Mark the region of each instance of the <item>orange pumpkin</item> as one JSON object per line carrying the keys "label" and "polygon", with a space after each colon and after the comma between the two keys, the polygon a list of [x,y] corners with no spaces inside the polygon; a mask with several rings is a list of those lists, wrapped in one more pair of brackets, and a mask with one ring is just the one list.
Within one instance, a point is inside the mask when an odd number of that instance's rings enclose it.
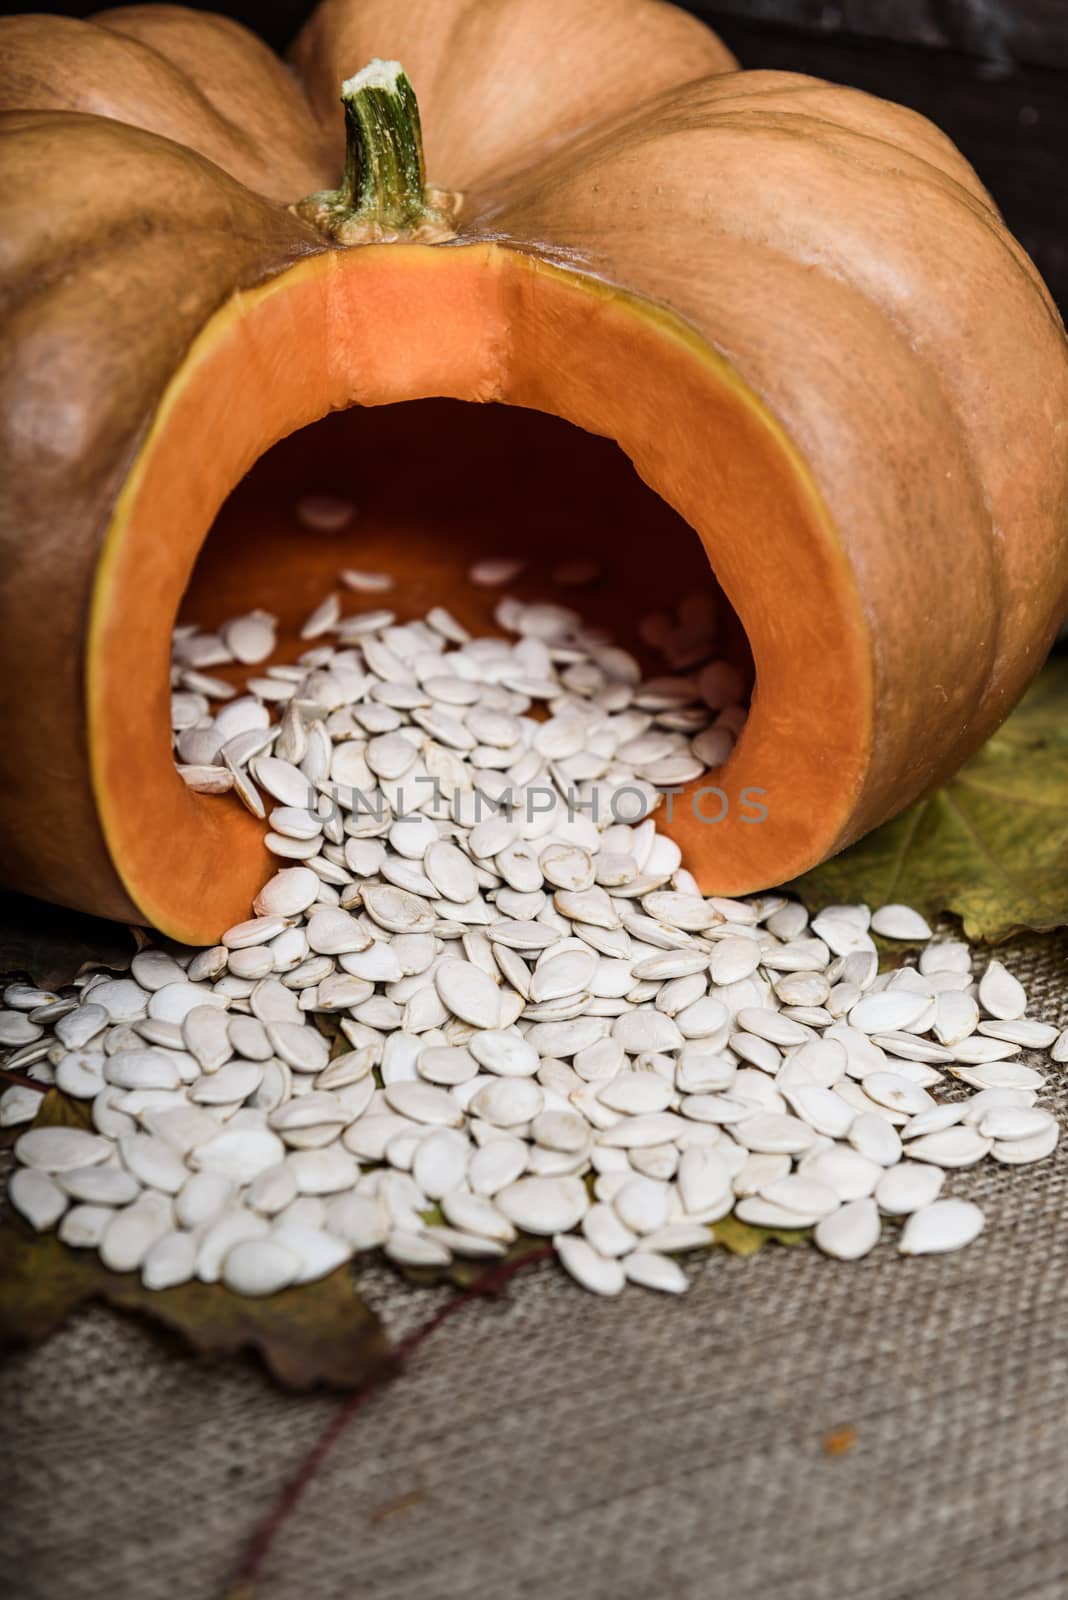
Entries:
{"label": "orange pumpkin", "polygon": [[[627,620],[709,562],[752,650],[756,681],[747,729],[717,781],[731,798],[759,787],[768,820],[754,827],[741,806],[710,827],[678,796],[670,825],[706,891],[743,892],[790,878],[883,821],[962,762],[1004,717],[1038,668],[1068,601],[1068,349],[1050,296],[968,165],[939,131],[914,113],[807,77],[743,71],[699,22],[656,0],[325,0],[294,46],[293,73],[232,22],[166,5],[106,12],[87,23],[34,15],[0,22],[4,339],[0,432],[4,444],[0,819],[13,886],[203,942],[243,915],[268,866],[260,825],[233,803],[189,793],[174,772],[168,739],[169,631],[184,599],[209,624],[253,598],[294,623],[339,565],[383,563],[397,574],[402,605],[438,598],[477,621],[462,569],[470,551],[537,538],[549,549],[601,543],[615,558],[603,609]],[[339,85],[372,58],[400,58],[420,99],[428,172],[442,190],[423,189],[409,123],[398,172],[378,172],[349,97],[349,188],[324,201],[347,161]],[[351,489],[363,514],[342,542],[299,533],[286,485]],[[406,111],[388,74],[380,84],[401,125]]]}

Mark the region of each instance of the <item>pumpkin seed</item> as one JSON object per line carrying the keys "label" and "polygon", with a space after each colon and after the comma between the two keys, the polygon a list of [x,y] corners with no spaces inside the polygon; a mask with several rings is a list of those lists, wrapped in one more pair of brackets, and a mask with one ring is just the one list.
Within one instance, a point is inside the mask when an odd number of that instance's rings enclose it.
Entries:
{"label": "pumpkin seed", "polygon": [[960,1249],[973,1241],[983,1229],[985,1220],[982,1210],[972,1202],[959,1199],[941,1199],[916,1211],[909,1216],[901,1235],[898,1248],[902,1254],[919,1254],[942,1253]]}
{"label": "pumpkin seed", "polygon": [[444,1244],[426,1234],[418,1234],[407,1230],[397,1229],[390,1233],[383,1248],[387,1257],[401,1265],[417,1267],[447,1265],[451,1259],[451,1252]]}
{"label": "pumpkin seed", "polygon": [[99,1245],[100,1256],[105,1265],[115,1272],[126,1272],[139,1269],[155,1241],[173,1230],[173,1208],[169,1197],[156,1191],[146,1191],[133,1204],[113,1213]]}
{"label": "pumpkin seed", "polygon": [[955,1077],[977,1089],[1007,1088],[1012,1089],[1039,1089],[1044,1083],[1043,1075],[1036,1069],[1008,1061],[996,1061],[988,1064],[971,1067],[960,1066],[952,1069]]}
{"label": "pumpkin seed", "polygon": [[[884,1118],[873,1112],[863,1112],[855,1118],[848,1135],[849,1142],[858,1153],[881,1166],[891,1166],[901,1159],[902,1149],[900,1137],[893,1126]],[[917,1154],[913,1146],[909,1154]]]}
{"label": "pumpkin seed", "polygon": [[1059,1126],[1054,1120],[1046,1127],[1026,1137],[1015,1137],[1010,1140],[999,1138],[993,1143],[990,1154],[1002,1164],[1020,1165],[1043,1159],[1050,1155],[1057,1145],[1059,1137]]}
{"label": "pumpkin seed", "polygon": [[63,1215],[58,1228],[58,1238],[72,1248],[99,1248],[106,1232],[115,1215],[114,1209],[109,1207],[80,1204],[72,1207]]}
{"label": "pumpkin seed", "polygon": [[53,1174],[65,1172],[104,1161],[112,1154],[112,1148],[107,1139],[80,1129],[58,1126],[32,1128],[19,1136],[14,1145],[17,1159],[27,1167]]}
{"label": "pumpkin seed", "polygon": [[8,1189],[8,1195],[12,1205],[37,1232],[46,1231],[56,1226],[69,1204],[68,1196],[54,1179],[46,1171],[26,1165],[12,1174]]}
{"label": "pumpkin seed", "polygon": [[858,1198],[842,1206],[836,1211],[821,1218],[816,1225],[814,1233],[815,1243],[824,1253],[837,1259],[847,1261],[859,1259],[870,1252],[878,1242],[880,1231],[879,1213],[875,1202],[867,1198]]}
{"label": "pumpkin seed", "polygon": [[116,1166],[103,1164],[78,1168],[57,1175],[55,1180],[63,1191],[74,1200],[105,1206],[123,1206],[135,1200],[140,1192],[141,1185],[131,1172]]}
{"label": "pumpkin seed", "polygon": [[681,1267],[668,1256],[652,1250],[635,1250],[623,1258],[624,1275],[628,1281],[664,1293],[683,1293],[688,1289],[689,1283]]}
{"label": "pumpkin seed", "polygon": [[931,938],[931,930],[925,919],[912,908],[899,904],[889,904],[881,907],[872,914],[870,925],[871,931],[883,937],[898,940],[925,941]]}
{"label": "pumpkin seed", "polygon": [[[34,1121],[40,1106],[41,1095],[37,1090],[18,1085],[14,1085],[0,1094],[0,1127],[18,1126]],[[91,1092],[96,1093],[102,1086],[102,1080],[96,1080],[92,1073],[85,1076],[94,1078],[95,1087]]]}
{"label": "pumpkin seed", "polygon": [[585,1238],[572,1234],[560,1232],[553,1236],[553,1245],[564,1268],[582,1287],[600,1295],[613,1296],[621,1293],[625,1283],[625,1270],[619,1261],[601,1253]]}
{"label": "pumpkin seed", "polygon": [[479,1029],[496,1030],[500,1018],[501,1000],[499,987],[490,976],[471,962],[447,960],[441,963],[435,975],[436,988],[443,1003],[453,1015]]}
{"label": "pumpkin seed", "polygon": [[387,1104],[398,1114],[415,1122],[448,1127],[457,1127],[462,1124],[463,1114],[453,1097],[445,1090],[427,1082],[413,1081],[403,1081],[387,1085],[384,1093]]}
{"label": "pumpkin seed", "polygon": [[769,1112],[746,1116],[735,1125],[736,1136],[747,1149],[767,1153],[799,1154],[808,1149],[813,1142],[814,1134],[807,1124],[789,1115]]}
{"label": "pumpkin seed", "polygon": [[935,1103],[925,1089],[894,1072],[874,1072],[866,1075],[863,1081],[864,1093],[880,1104],[910,1116],[932,1109]]}
{"label": "pumpkin seed", "polygon": [[1026,1010],[1027,998],[1024,988],[999,960],[991,959],[979,983],[978,994],[980,1003],[989,1016],[1004,1020],[1021,1018]]}
{"label": "pumpkin seed", "polygon": [[937,1132],[922,1135],[910,1141],[909,1154],[914,1160],[930,1163],[942,1167],[954,1168],[972,1165],[983,1158],[991,1149],[991,1140],[982,1136],[976,1128],[963,1125],[956,1125]]}
{"label": "pumpkin seed", "polygon": [[526,1232],[548,1236],[571,1231],[581,1220],[590,1206],[584,1184],[576,1177],[547,1178],[543,1177],[523,1177],[501,1189],[495,1197],[495,1204],[507,1219]]}
{"label": "pumpkin seed", "polygon": [[885,1033],[901,1029],[906,1029],[920,1018],[930,1003],[926,996],[911,993],[898,989],[864,995],[849,1009],[849,1026],[868,1035]]}
{"label": "pumpkin seed", "polygon": [[941,1166],[909,1159],[885,1171],[875,1189],[875,1200],[881,1211],[893,1215],[906,1215],[930,1204],[938,1197],[944,1183],[945,1173]]}
{"label": "pumpkin seed", "polygon": [[498,588],[510,583],[523,572],[525,564],[522,560],[509,558],[485,558],[473,564],[468,571],[469,580],[478,587],[489,588]]}
{"label": "pumpkin seed", "polygon": [[[443,1129],[419,1140],[413,1156],[412,1175],[419,1187],[429,1199],[440,1200],[450,1192],[458,1189],[465,1177],[469,1154],[469,1143],[462,1133],[451,1129]],[[456,1223],[459,1228],[466,1228],[466,1224]]]}
{"label": "pumpkin seed", "polygon": [[142,1282],[146,1288],[157,1290],[175,1286],[189,1281],[194,1274],[196,1261],[197,1245],[193,1234],[179,1231],[171,1231],[163,1234],[152,1243],[145,1255],[141,1265]]}
{"label": "pumpkin seed", "polygon": [[285,1146],[278,1136],[265,1128],[225,1129],[194,1148],[189,1157],[189,1164],[196,1170],[217,1172],[241,1185],[249,1184],[263,1171],[281,1161],[285,1154]]}
{"label": "pumpkin seed", "polygon": [[981,1136],[1003,1141],[1011,1141],[1031,1138],[1057,1127],[1056,1121],[1049,1112],[1040,1109],[1008,1105],[993,1105],[982,1114],[977,1125]]}
{"label": "pumpkin seed", "polygon": [[1030,1049],[1048,1049],[1057,1038],[1057,1030],[1053,1026],[1022,1018],[1013,1020],[978,1022],[978,1033]]}
{"label": "pumpkin seed", "polygon": [[[1010,1165],[1043,1158],[1057,1142],[1057,1121],[1032,1105],[1043,1074],[1014,1059],[1022,1047],[1068,1053],[1052,1027],[1026,1018],[1026,994],[996,961],[971,999],[969,948],[934,938],[910,907],[829,906],[810,924],[803,904],[772,894],[744,901],[704,895],[652,818],[590,817],[564,801],[605,805],[629,786],[648,805],[663,786],[725,760],[745,720],[738,669],[710,658],[714,614],[698,596],[656,626],[668,671],[653,678],[563,606],[502,599],[496,621],[514,640],[473,640],[447,611],[401,625],[390,610],[365,610],[342,622],[336,593],[304,625],[317,642],[296,663],[272,665],[239,690],[204,674],[216,661],[265,661],[275,638],[275,619],[252,610],[212,635],[178,634],[172,717],[180,762],[223,766],[197,786],[233,787],[257,815],[271,797],[269,849],[288,860],[256,896],[254,916],[187,961],[153,948],[137,952],[129,977],[92,975],[72,999],[9,984],[0,1029],[32,1067],[93,1104],[88,1148],[30,1142],[15,1181],[38,1189],[38,1215],[156,1286],[197,1276],[255,1294],[330,1272],[359,1248],[418,1265],[502,1253],[519,1227],[553,1238],[565,1269],[595,1292],[618,1294],[625,1279],[679,1292],[687,1279],[666,1252],[707,1246],[708,1226],[736,1204],[740,1219],[788,1229],[814,1225],[824,1253],[854,1260],[876,1244],[880,1214],[936,1218],[944,1169],[989,1155]],[[923,942],[917,966],[880,975],[872,935]],[[17,1089],[0,1100],[0,1121],[34,1117],[37,1097]],[[971,1100],[940,1103],[942,1069],[981,1090]],[[371,594],[390,579],[349,571],[343,584]],[[329,1026],[352,1047],[330,1061]],[[425,1226],[428,1202],[441,1203],[446,1224]],[[544,786],[551,807],[523,807]]]}

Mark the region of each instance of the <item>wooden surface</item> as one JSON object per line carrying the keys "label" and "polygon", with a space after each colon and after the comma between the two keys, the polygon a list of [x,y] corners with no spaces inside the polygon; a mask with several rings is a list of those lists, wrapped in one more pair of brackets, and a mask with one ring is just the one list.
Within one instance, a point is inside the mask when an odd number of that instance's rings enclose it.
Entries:
{"label": "wooden surface", "polygon": [[[914,107],[942,126],[970,159],[1051,287],[1064,315],[1068,315],[1068,0],[680,0],[683,5],[717,29],[746,66],[793,70],[843,82]],[[282,51],[313,7],[309,0],[234,0],[200,7],[227,12],[256,30]],[[99,9],[100,0],[61,0],[59,4],[3,6],[4,11],[45,9],[86,17]]]}

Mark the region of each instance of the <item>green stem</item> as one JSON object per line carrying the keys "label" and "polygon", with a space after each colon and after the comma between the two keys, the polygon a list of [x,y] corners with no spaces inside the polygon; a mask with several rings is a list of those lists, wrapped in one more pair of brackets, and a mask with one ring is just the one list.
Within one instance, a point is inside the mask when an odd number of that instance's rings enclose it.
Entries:
{"label": "green stem", "polygon": [[346,122],[346,156],[343,180],[339,188],[314,194],[299,202],[294,210],[334,241],[344,245],[398,240],[438,242],[455,237],[454,221],[462,197],[426,184],[420,117],[415,92],[400,62],[375,60],[341,86]]}

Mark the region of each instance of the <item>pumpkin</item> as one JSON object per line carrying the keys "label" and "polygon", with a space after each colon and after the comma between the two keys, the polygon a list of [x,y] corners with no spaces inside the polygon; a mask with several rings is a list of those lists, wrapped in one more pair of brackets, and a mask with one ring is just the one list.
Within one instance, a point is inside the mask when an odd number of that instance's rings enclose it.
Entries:
{"label": "pumpkin", "polygon": [[[960,764],[1006,715],[1038,668],[1068,603],[1068,356],[1063,328],[1039,276],[965,160],[931,124],[907,110],[805,76],[744,70],[696,19],[653,0],[325,0],[295,43],[291,72],[249,33],[225,19],[164,4],[108,11],[87,23],[34,14],[0,23],[4,341],[0,420],[4,449],[0,819],[12,886],[202,943],[242,916],[269,867],[260,825],[235,803],[189,793],[174,770],[168,737],[169,631],[183,603],[209,624],[254,597],[293,624],[339,565],[381,563],[397,574],[403,604],[439,599],[474,617],[462,566],[470,549],[551,536],[572,551],[598,540],[613,564],[608,610],[629,619],[708,563],[751,651],[755,680],[748,726],[716,783],[732,801],[728,812],[676,795],[669,824],[705,890],[733,894],[788,880],[889,817]],[[341,543],[300,533],[288,509],[299,470],[315,485],[351,490],[363,514]],[[734,801],[757,788],[766,821]]]}

